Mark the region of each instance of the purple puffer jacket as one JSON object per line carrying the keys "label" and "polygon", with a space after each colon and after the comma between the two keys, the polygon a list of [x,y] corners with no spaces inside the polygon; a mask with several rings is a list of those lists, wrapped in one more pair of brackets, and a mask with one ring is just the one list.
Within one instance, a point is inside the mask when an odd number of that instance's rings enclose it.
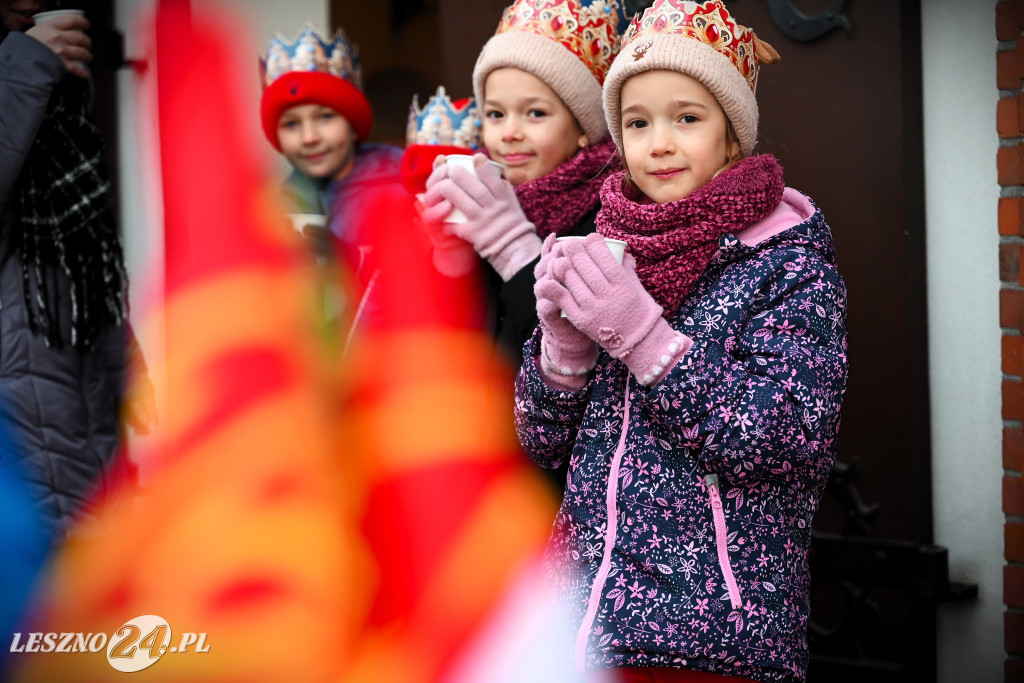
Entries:
{"label": "purple puffer jacket", "polygon": [[539,331],[528,343],[516,387],[516,425],[521,444],[532,459],[548,468],[569,461],[567,488],[549,543],[546,565],[563,602],[576,666],[588,669],[634,666],[677,667],[772,681],[800,681],[806,677],[810,578],[807,561],[811,524],[835,457],[840,408],[846,385],[846,287],[836,268],[833,241],[819,209],[811,218],[752,247],[727,234],[705,272],[669,323],[695,340],[690,351],[659,385],[646,389],[603,350],[588,384],[577,393],[559,392],[545,385],[532,358],[540,354]]}

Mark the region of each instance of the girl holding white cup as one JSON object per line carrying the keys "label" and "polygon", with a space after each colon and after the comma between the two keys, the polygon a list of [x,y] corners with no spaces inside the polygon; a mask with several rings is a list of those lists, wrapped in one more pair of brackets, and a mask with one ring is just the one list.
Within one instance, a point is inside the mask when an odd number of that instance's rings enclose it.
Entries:
{"label": "girl holding white cup", "polygon": [[[574,15],[575,21],[556,26],[540,19],[529,0],[517,0],[504,14],[497,31],[480,52],[473,74],[474,92],[483,120],[481,137],[491,161],[480,153],[469,159],[438,157],[423,199],[423,217],[434,242],[434,262],[440,272],[457,277],[470,273],[482,257],[496,339],[517,365],[522,362],[523,345],[538,324],[533,274],[545,236],[586,235],[594,232],[602,182],[621,167],[602,112],[601,84],[617,50],[619,27],[626,25],[618,0],[595,3],[575,0],[556,3],[552,10]],[[451,241],[452,234],[464,241],[461,251]]]}

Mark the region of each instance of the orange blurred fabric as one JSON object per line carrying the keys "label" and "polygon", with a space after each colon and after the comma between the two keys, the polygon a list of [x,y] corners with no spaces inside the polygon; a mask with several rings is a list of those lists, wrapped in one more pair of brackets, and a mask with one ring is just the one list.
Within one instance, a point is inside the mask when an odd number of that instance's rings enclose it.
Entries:
{"label": "orange blurred fabric", "polygon": [[[358,333],[346,358],[332,357],[316,331],[314,272],[274,200],[243,118],[257,115],[243,108],[235,17],[181,0],[159,2],[154,27],[166,257],[163,304],[147,312],[140,329],[151,323],[164,330],[164,356],[151,358],[151,373],[165,399],[158,432],[147,439],[141,456],[152,473],[133,510],[115,508],[57,552],[31,624],[22,630],[114,634],[122,624],[140,615],[158,615],[170,623],[174,645],[184,632],[206,633],[210,653],[165,654],[134,677],[143,681],[277,682],[284,681],[441,681],[518,574],[529,568],[543,548],[554,512],[553,501],[519,453],[512,427],[512,373],[498,364],[489,338],[480,329],[475,293],[435,272],[411,225],[416,219],[408,197],[391,197],[372,213],[381,319]],[[14,680],[41,682],[123,680],[102,653],[16,654]]]}

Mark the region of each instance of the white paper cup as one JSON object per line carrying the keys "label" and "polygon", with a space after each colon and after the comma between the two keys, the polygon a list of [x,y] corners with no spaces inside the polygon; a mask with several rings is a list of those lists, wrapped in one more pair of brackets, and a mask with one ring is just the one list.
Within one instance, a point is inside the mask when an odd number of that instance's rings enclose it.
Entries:
{"label": "white paper cup", "polygon": [[[611,238],[603,238],[605,243],[619,264],[622,264],[627,244],[625,241]],[[585,236],[565,236],[556,238],[557,241],[561,241],[577,239],[585,239]],[[566,317],[563,311],[561,317]]]}
{"label": "white paper cup", "polygon": [[[627,244],[625,241],[611,238],[603,238],[605,243],[619,264],[622,264]],[[556,238],[557,241],[563,241],[577,239],[581,240],[586,238],[583,236],[564,236]]]}
{"label": "white paper cup", "polygon": [[[445,156],[445,163],[448,164],[461,167],[475,174],[476,172],[473,160],[473,155],[455,154]],[[444,222],[455,223],[464,223],[468,220],[463,212],[456,208],[453,209],[446,218]],[[502,176],[505,168],[499,163],[492,161],[487,162],[496,167]]]}
{"label": "white paper cup", "polygon": [[60,16],[75,15],[80,16],[84,16],[84,10],[78,9],[62,9],[60,10],[56,10],[43,12],[32,15],[32,18],[37,25],[45,23]]}
{"label": "white paper cup", "polygon": [[304,230],[307,225],[312,225],[319,228],[326,228],[327,224],[327,216],[318,214],[311,214],[294,213],[287,214],[292,223],[293,228],[301,234],[305,234]]}

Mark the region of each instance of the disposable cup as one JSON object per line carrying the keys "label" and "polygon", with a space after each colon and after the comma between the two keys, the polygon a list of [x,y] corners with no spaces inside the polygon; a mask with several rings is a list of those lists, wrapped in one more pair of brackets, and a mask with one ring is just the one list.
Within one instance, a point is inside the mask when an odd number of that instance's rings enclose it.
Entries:
{"label": "disposable cup", "polygon": [[327,216],[318,214],[313,214],[293,213],[287,215],[292,222],[293,228],[301,234],[305,234],[305,228],[310,225],[319,228],[326,228],[327,224]]}
{"label": "disposable cup", "polygon": [[[603,238],[605,243],[619,264],[622,264],[627,244],[625,241],[611,238]],[[585,239],[585,236],[565,236],[556,238],[557,241],[563,241],[577,239]],[[566,317],[563,311],[560,316]]]}
{"label": "disposable cup", "polygon": [[[445,163],[448,164],[461,167],[475,174],[476,170],[473,161],[473,155],[455,154],[445,156]],[[445,222],[452,223],[463,223],[467,221],[467,218],[463,212],[456,208],[454,208],[445,219]],[[493,161],[488,161],[488,163],[496,167],[499,173],[503,175],[504,167],[500,164]]]}
{"label": "disposable cup", "polygon": [[63,9],[59,10],[46,11],[32,15],[35,24],[42,24],[47,22],[60,16],[75,15],[80,16],[84,16],[84,10],[78,9]]}
{"label": "disposable cup", "polygon": [[[605,243],[619,264],[622,264],[627,244],[625,241],[611,238],[603,238]],[[585,239],[585,236],[565,236],[556,238],[559,241],[564,241],[578,239]]]}

